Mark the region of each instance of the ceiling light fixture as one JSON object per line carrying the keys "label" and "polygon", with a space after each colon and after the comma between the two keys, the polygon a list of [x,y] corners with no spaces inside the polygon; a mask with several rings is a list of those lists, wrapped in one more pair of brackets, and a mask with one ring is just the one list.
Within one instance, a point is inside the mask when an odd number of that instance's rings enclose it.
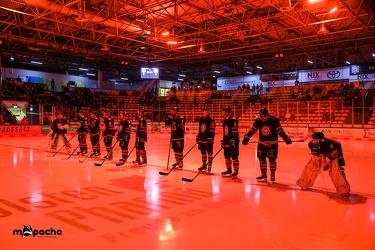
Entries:
{"label": "ceiling light fixture", "polygon": [[313,62],[309,60],[307,62],[311,64],[313,64]]}
{"label": "ceiling light fixture", "polygon": [[330,14],[336,11],[337,9],[337,7],[335,7],[329,12]]}
{"label": "ceiling light fixture", "polygon": [[44,64],[42,62],[34,61],[29,61],[33,64],[36,64],[40,65]]}

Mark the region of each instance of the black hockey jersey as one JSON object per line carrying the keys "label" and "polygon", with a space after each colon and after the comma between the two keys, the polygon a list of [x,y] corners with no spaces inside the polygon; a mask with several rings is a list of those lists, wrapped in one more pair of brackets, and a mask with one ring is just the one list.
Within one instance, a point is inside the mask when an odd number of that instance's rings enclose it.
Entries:
{"label": "black hockey jersey", "polygon": [[147,121],[145,116],[140,117],[142,118],[138,118],[138,122],[136,132],[136,136],[139,137],[140,141],[147,142]]}
{"label": "black hockey jersey", "polygon": [[214,139],[215,135],[215,132],[216,124],[214,120],[211,116],[205,116],[207,117],[201,116],[199,119],[199,126],[198,139],[198,143],[206,143],[208,142],[208,138]]}
{"label": "black hockey jersey", "polygon": [[323,141],[318,145],[314,145],[312,141],[309,142],[308,146],[310,149],[312,154],[316,156],[322,155],[329,158],[331,160],[338,159],[340,167],[341,166],[345,166],[345,161],[344,161],[342,148],[340,142],[327,138],[323,138]]}
{"label": "black hockey jersey", "polygon": [[92,118],[90,119],[90,123],[88,127],[91,135],[98,135],[100,132],[100,122],[99,118],[95,117],[97,118]]}
{"label": "black hockey jersey", "polygon": [[85,117],[80,118],[79,126],[77,130],[78,133],[83,133],[88,131],[89,121],[88,117],[84,116]]}
{"label": "black hockey jersey", "polygon": [[[58,118],[54,120],[51,126],[51,130],[56,134],[66,134],[67,130],[67,127],[69,127],[69,124],[68,120],[64,118],[60,119],[59,120]],[[67,124],[68,126],[66,126]]]}
{"label": "black hockey jersey", "polygon": [[174,141],[178,140],[182,140],[184,139],[185,129],[185,120],[183,116],[178,115],[171,118],[171,140]]}
{"label": "black hockey jersey", "polygon": [[125,120],[121,120],[119,124],[119,129],[118,136],[119,138],[123,138],[123,137],[127,136],[127,138],[130,138],[131,126],[131,122],[127,119]]}
{"label": "black hockey jersey", "polygon": [[223,138],[223,142],[225,145],[229,145],[230,144],[230,140],[234,139],[236,144],[237,143],[239,142],[239,133],[238,120],[234,117],[231,116],[227,118],[229,119],[225,119],[222,124],[223,128],[223,134],[224,132]]}
{"label": "black hockey jersey", "polygon": [[277,143],[278,139],[278,136],[282,137],[285,141],[288,138],[280,123],[279,119],[276,117],[269,115],[269,117],[266,121],[262,121],[259,117],[255,120],[251,129],[245,136],[246,139],[246,137],[251,138],[256,132],[259,128],[259,143],[268,144],[272,144]]}
{"label": "black hockey jersey", "polygon": [[114,119],[111,117],[105,117],[104,120],[105,130],[104,128],[103,135],[108,136],[114,136],[115,134],[115,130],[116,132],[115,128]]}

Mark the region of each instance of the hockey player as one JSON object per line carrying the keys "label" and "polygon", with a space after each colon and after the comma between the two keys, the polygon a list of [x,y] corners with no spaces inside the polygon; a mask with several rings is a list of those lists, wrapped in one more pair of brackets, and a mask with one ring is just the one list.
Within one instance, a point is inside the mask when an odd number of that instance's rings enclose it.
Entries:
{"label": "hockey player", "polygon": [[67,130],[69,127],[69,122],[64,117],[63,113],[61,112],[57,112],[56,117],[51,126],[51,129],[53,136],[51,147],[52,150],[56,150],[60,136],[62,138],[64,145],[65,146],[67,151],[70,153],[71,149],[71,145],[68,141],[66,137]]}
{"label": "hockey player", "polygon": [[324,170],[328,170],[331,179],[336,188],[337,193],[342,194],[349,194],[350,190],[350,186],[346,178],[344,171],[345,162],[342,149],[340,142],[327,138],[325,138],[323,132],[316,132],[312,134],[312,139],[309,143],[308,146],[311,152],[312,158],[305,167],[300,177],[297,181],[297,185],[301,187],[302,189],[306,189],[313,186],[317,176],[321,170],[322,167]]}
{"label": "hockey player", "polygon": [[[238,177],[239,167],[239,159],[238,161],[239,153],[239,133],[238,120],[232,116],[232,110],[229,108],[224,108],[222,113],[223,113],[224,120],[222,124],[223,126],[223,140],[221,141],[221,145],[224,151],[225,162],[227,170],[224,172],[222,172],[222,176],[230,176],[234,179]],[[233,165],[233,173],[232,170],[232,163]]]}
{"label": "hockey player", "polygon": [[[138,118],[138,122],[136,132],[136,139],[135,143],[136,153],[136,160],[132,162],[134,163],[138,163],[139,165],[146,164],[147,164],[147,159],[146,155],[145,144],[147,141],[147,125],[146,110],[142,109],[139,109],[137,113]],[[141,159],[140,159],[142,156],[142,162]]]}
{"label": "hockey player", "polygon": [[261,176],[257,177],[257,181],[267,181],[267,162],[266,160],[268,157],[271,176],[271,182],[276,181],[275,174],[277,166],[276,160],[278,155],[278,136],[282,137],[286,144],[291,144],[292,140],[287,136],[282,127],[279,121],[279,119],[269,114],[267,108],[262,108],[259,113],[259,117],[255,120],[251,128],[247,134],[245,134],[242,144],[247,145],[250,139],[256,132],[259,128],[259,140],[257,148],[257,156],[260,162],[260,166]]}
{"label": "hockey player", "polygon": [[212,167],[213,143],[214,145],[215,129],[216,125],[214,119],[210,116],[208,107],[203,107],[202,110],[203,110],[203,114],[199,119],[199,129],[198,134],[196,137],[196,141],[198,144],[198,148],[201,152],[202,166],[197,170],[201,171],[205,171],[207,168],[207,172],[210,172]]}
{"label": "hockey player", "polygon": [[78,114],[79,114],[80,119],[79,122],[79,126],[77,129],[79,146],[81,151],[77,152],[77,155],[86,155],[87,153],[87,144],[86,139],[88,131],[89,122],[89,118],[86,115],[84,110],[80,110]]}
{"label": "hockey player", "polygon": [[99,157],[100,155],[100,121],[98,117],[97,116],[97,112],[92,110],[90,113],[90,122],[88,127],[90,134],[90,139],[92,146],[92,152],[90,156],[93,157]]}
{"label": "hockey player", "polygon": [[122,157],[119,161],[121,162],[119,163],[126,163],[128,156],[128,147],[130,139],[131,126],[131,122],[130,121],[127,117],[127,113],[125,112],[121,112],[119,116],[120,116],[119,131],[116,138],[120,143],[121,153],[122,151]]}
{"label": "hockey player", "polygon": [[183,117],[179,114],[179,110],[177,107],[173,107],[172,109],[171,107],[171,113],[167,114],[165,121],[165,124],[168,128],[170,125],[171,129],[171,141],[172,149],[173,149],[176,161],[172,166],[177,166],[180,168],[178,169],[183,169],[183,156],[184,142],[185,126],[185,122],[184,117]]}
{"label": "hockey player", "polygon": [[116,130],[115,129],[114,119],[111,116],[110,110],[105,110],[104,113],[104,125],[105,127],[102,133],[103,139],[104,137],[104,142],[107,153],[108,154],[104,157],[108,160],[109,160],[113,159],[113,155],[112,144],[113,138],[115,135]]}

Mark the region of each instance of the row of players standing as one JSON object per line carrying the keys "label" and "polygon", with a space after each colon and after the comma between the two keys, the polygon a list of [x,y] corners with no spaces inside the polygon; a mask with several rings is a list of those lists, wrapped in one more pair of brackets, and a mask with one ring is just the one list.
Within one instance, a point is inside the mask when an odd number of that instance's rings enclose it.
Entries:
{"label": "row of players standing", "polygon": [[[287,143],[291,143],[290,139],[285,133],[276,117],[269,117],[267,109],[263,108],[260,112],[260,117],[255,122],[252,128],[245,136],[242,144],[246,144],[259,128],[260,130],[260,140],[258,144],[258,157],[260,161],[261,176],[256,179],[260,180],[267,179],[267,165],[266,158],[268,158],[271,172],[271,180],[275,181],[276,162],[278,147],[277,138],[280,134]],[[239,133],[238,120],[233,116],[230,107],[223,109],[223,137],[221,141],[221,146],[224,152],[226,171],[222,172],[222,175],[227,176],[237,177],[239,172]],[[203,106],[202,110],[203,114],[199,119],[199,129],[196,138],[196,142],[201,153],[202,165],[198,170],[210,172],[212,168],[213,150],[216,124],[214,119],[210,115],[209,108]],[[92,147],[91,157],[100,157],[100,121],[95,110],[90,112],[90,118],[85,116],[85,111],[81,110],[79,113],[80,118],[80,124],[77,130],[80,150],[77,154],[82,155],[87,154],[87,147],[86,138],[89,133]],[[182,169],[183,167],[183,158],[185,127],[185,120],[179,113],[178,107],[172,107],[171,112],[166,115],[165,125],[171,128],[171,147],[173,150],[176,161],[175,165]],[[145,110],[138,110],[138,124],[136,134],[136,159],[134,162],[141,165],[147,163],[145,145],[147,138]],[[116,137],[120,144],[122,152],[122,157],[119,161],[126,162],[128,157],[128,147],[130,138],[131,122],[127,118],[126,112],[122,112],[120,115],[119,131]],[[107,153],[106,159],[113,159],[112,146],[114,137],[116,132],[114,120],[110,115],[110,111],[104,111],[104,122],[105,128],[102,134]],[[67,142],[65,135],[64,143]]]}
{"label": "row of players standing", "polygon": [[[245,134],[242,144],[247,145],[254,134],[259,130],[259,139],[257,147],[257,154],[261,175],[257,177],[257,181],[267,181],[267,158],[271,177],[270,180],[275,182],[277,165],[276,161],[278,154],[278,136],[282,137],[286,144],[291,144],[292,140],[287,136],[279,121],[279,119],[269,114],[267,108],[262,108],[251,129]],[[231,108],[224,108],[223,113],[223,137],[221,141],[221,146],[224,152],[226,170],[221,175],[237,178],[239,171],[239,133],[238,120],[233,116]],[[340,177],[347,183],[343,167],[345,163],[341,146],[339,142],[324,137],[323,133],[319,132],[312,135],[313,140],[308,144],[312,154],[316,157],[322,156],[325,167],[332,168],[338,166]],[[201,153],[202,165],[198,170],[210,172],[212,168],[216,122],[210,115],[208,107],[202,107],[203,114],[199,119],[199,129],[196,138],[196,142]],[[95,111],[90,111],[90,118],[86,117],[84,111],[80,111],[81,122],[77,131],[80,149],[79,154],[87,154],[87,148],[86,137],[89,132],[92,146],[92,156],[96,157],[100,156],[100,122]],[[173,107],[166,116],[165,125],[171,128],[171,147],[173,150],[176,161],[174,165],[183,170],[185,123],[184,118],[180,115],[178,107]],[[138,113],[138,120],[135,143],[136,153],[136,160],[132,162],[141,165],[147,163],[145,144],[147,140],[147,120],[145,114],[146,110],[140,109]],[[126,112],[121,112],[120,117],[119,130],[116,138],[120,143],[122,155],[120,162],[125,163],[128,157],[128,147],[130,139],[131,123],[128,119]],[[116,131],[114,121],[109,111],[104,111],[104,118],[105,129],[102,134],[107,153],[106,159],[113,159],[112,141]],[[53,138],[52,148],[56,148],[59,135],[63,135],[63,141],[70,150],[70,145],[65,136],[66,130],[69,125],[66,119],[62,118],[62,114],[58,114],[57,118],[52,125],[52,130],[57,136]],[[304,173],[309,171],[304,170],[297,184],[303,188],[309,188],[314,182],[309,175],[309,184],[300,185]],[[309,163],[306,167],[314,168]],[[332,180],[338,176],[331,176]],[[313,175],[316,179],[316,170]]]}

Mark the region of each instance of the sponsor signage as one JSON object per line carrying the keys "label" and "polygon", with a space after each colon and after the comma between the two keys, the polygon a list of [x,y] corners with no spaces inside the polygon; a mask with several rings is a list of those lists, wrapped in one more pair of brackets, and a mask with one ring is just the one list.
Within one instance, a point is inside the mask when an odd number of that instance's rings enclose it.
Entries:
{"label": "sponsor signage", "polygon": [[23,135],[32,135],[41,134],[41,126],[37,126],[21,125],[10,126],[8,125],[2,125],[4,126],[0,126],[0,135],[8,135],[12,136]]}
{"label": "sponsor signage", "polygon": [[254,85],[260,85],[261,82],[260,79],[259,75],[255,75],[253,76],[233,77],[227,78],[229,77],[221,78],[217,79],[217,89],[220,90],[234,90],[238,89],[238,87],[243,85],[244,84],[249,84],[250,88],[251,87]]}
{"label": "sponsor signage", "polygon": [[334,68],[315,70],[301,70],[299,73],[299,81],[302,82],[307,82],[328,81],[347,81],[349,80],[350,72],[350,68],[348,67],[342,67],[338,68]]}

